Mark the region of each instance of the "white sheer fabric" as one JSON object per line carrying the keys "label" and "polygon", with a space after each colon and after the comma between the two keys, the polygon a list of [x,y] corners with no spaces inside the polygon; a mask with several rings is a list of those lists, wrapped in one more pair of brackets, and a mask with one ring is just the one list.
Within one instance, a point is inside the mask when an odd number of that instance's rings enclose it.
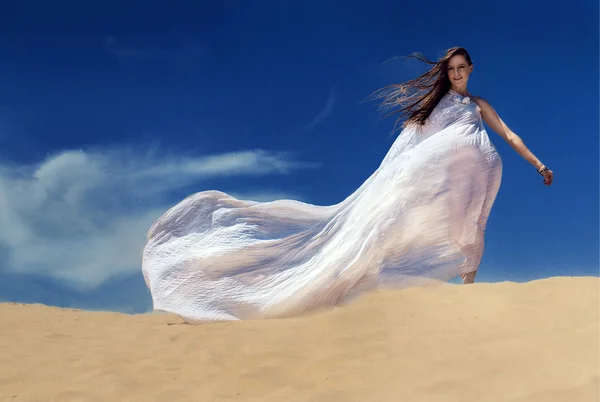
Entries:
{"label": "white sheer fabric", "polygon": [[439,103],[424,126],[405,128],[394,143],[377,170],[352,194],[337,205],[318,206],[291,200],[260,202],[240,200],[219,191],[203,191],[190,196],[166,212],[148,231],[148,241],[143,253],[142,270],[156,309],[173,313],[191,324],[206,321],[271,318],[292,315],[319,308],[331,308],[366,290],[385,285],[400,287],[419,285],[431,280],[447,281],[461,274],[477,270],[483,253],[483,239],[488,217],[500,185],[502,163],[483,126],[479,107],[468,98],[451,91]]}

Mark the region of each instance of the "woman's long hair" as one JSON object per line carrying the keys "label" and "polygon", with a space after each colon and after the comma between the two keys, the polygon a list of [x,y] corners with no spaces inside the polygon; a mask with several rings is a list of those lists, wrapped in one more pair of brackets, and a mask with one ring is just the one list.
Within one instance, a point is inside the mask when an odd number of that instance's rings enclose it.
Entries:
{"label": "woman's long hair", "polygon": [[406,57],[416,59],[432,66],[429,70],[417,78],[398,84],[391,84],[376,91],[367,99],[383,99],[378,108],[383,114],[383,118],[398,114],[394,130],[400,121],[407,118],[401,127],[411,124],[423,125],[429,116],[442,98],[450,89],[447,66],[450,59],[456,55],[463,55],[470,66],[472,63],[471,58],[467,50],[461,47],[454,47],[447,50],[439,60],[433,61],[428,59],[420,53],[415,53]]}

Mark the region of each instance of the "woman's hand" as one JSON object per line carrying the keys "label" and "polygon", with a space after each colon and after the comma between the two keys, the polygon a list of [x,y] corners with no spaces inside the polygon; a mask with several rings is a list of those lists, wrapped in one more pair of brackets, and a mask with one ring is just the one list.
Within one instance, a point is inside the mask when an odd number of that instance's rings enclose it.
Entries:
{"label": "woman's hand", "polygon": [[553,173],[550,169],[546,169],[542,174],[544,178],[543,183],[548,186],[552,184],[553,180]]}

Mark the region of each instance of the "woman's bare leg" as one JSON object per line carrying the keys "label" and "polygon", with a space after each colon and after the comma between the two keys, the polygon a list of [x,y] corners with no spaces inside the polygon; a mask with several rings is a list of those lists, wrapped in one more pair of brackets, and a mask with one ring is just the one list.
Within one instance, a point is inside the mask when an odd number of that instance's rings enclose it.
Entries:
{"label": "woman's bare leg", "polygon": [[498,192],[501,180],[502,168],[500,163],[500,168],[491,168],[488,178],[488,183],[485,197],[477,223],[477,230],[474,243],[465,247],[464,251],[467,257],[466,261],[468,267],[475,270],[460,275],[464,284],[473,284],[483,255],[484,247],[484,235],[489,215]]}
{"label": "woman's bare leg", "polygon": [[464,284],[470,284],[474,283],[474,281],[476,274],[477,271],[473,271],[465,274],[462,274],[461,277],[463,281]]}
{"label": "woman's bare leg", "polygon": [[486,171],[479,172],[482,156],[477,149],[464,148],[453,152],[452,156],[454,159],[450,166],[451,185],[450,183],[450,214],[451,218],[449,235],[452,242],[459,251],[464,255],[465,259],[459,270],[464,273],[460,274],[464,284],[473,283],[483,252],[483,235],[481,213],[485,200],[488,185]]}
{"label": "woman's bare leg", "polygon": [[[451,238],[465,256],[465,260],[461,269],[461,278],[464,284],[473,284],[484,252],[484,235],[489,215],[499,189],[502,173],[502,166],[499,159],[491,163],[480,159],[478,152],[470,153],[468,148],[456,153],[462,158],[451,165],[451,173],[454,180],[451,190],[451,204],[452,228],[450,234]],[[468,178],[467,183],[459,180],[461,176]],[[481,162],[473,166],[473,161]]]}

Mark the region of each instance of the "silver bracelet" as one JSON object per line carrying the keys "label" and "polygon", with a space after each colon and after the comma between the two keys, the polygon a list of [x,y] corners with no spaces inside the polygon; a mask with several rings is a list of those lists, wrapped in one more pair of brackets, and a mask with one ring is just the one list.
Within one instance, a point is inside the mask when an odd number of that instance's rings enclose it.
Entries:
{"label": "silver bracelet", "polygon": [[543,176],[543,173],[548,170],[548,167],[544,165],[539,169],[537,169],[537,172],[541,175]]}

